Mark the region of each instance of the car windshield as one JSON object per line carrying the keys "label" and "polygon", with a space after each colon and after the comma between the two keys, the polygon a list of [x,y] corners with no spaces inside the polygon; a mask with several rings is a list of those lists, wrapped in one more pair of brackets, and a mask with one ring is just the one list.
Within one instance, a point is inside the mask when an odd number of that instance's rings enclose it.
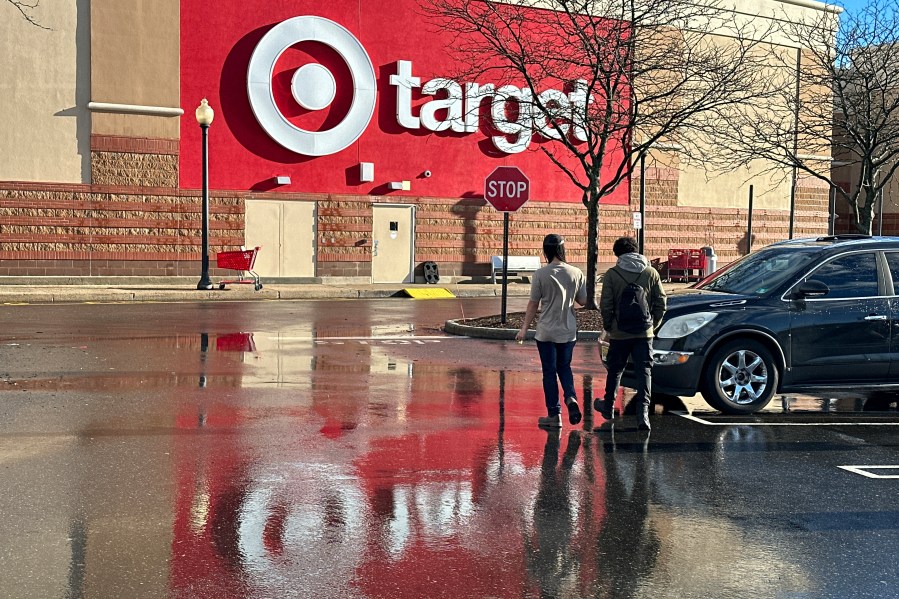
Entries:
{"label": "car windshield", "polygon": [[766,248],[751,254],[736,262],[725,269],[698,284],[695,288],[705,290],[736,294],[763,295],[778,287],[788,279],[802,267],[810,262],[819,251],[818,247],[800,247],[778,246]]}

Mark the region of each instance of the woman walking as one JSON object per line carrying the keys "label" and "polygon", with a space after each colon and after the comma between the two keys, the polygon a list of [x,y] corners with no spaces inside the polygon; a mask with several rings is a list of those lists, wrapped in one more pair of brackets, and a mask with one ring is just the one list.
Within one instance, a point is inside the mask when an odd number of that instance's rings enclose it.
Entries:
{"label": "woman walking", "polygon": [[536,342],[541,361],[547,416],[538,418],[538,425],[547,428],[561,428],[562,424],[559,388],[561,384],[570,424],[578,424],[582,417],[577,399],[571,367],[572,354],[577,338],[577,323],[574,311],[574,304],[585,305],[587,300],[586,279],[581,270],[566,263],[563,237],[556,234],[548,234],[543,241],[543,251],[547,264],[535,272],[531,286],[530,296],[522,326],[515,338],[522,342],[539,308],[540,314],[536,329]]}

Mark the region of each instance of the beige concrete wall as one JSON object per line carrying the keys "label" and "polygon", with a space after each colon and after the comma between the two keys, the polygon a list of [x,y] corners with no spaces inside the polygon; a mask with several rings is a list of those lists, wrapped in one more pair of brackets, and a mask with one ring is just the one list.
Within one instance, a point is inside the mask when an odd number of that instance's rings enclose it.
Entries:
{"label": "beige concrete wall", "polygon": [[789,210],[790,200],[791,172],[785,169],[780,175],[764,171],[769,168],[759,161],[750,168],[738,169],[725,172],[706,172],[698,167],[684,168],[681,172],[679,186],[678,205],[717,208],[737,208],[744,209],[748,208],[749,186],[753,185],[754,209],[768,209]]}
{"label": "beige concrete wall", "polygon": [[[178,0],[91,0],[91,102],[171,108],[180,107],[180,4]],[[93,112],[92,134],[175,139],[179,136],[179,116],[155,116],[136,114],[118,114],[114,112]]]}
{"label": "beige concrete wall", "polygon": [[[773,43],[790,47],[795,47],[793,40],[775,25],[794,23],[814,23],[827,22],[836,27],[838,14],[841,9],[830,3],[826,4],[812,0],[725,0],[719,5],[723,8],[732,10],[735,18],[733,23],[729,21],[722,25],[715,21],[716,28],[708,29],[708,23],[701,25],[705,30],[712,30],[721,35],[732,35],[734,22],[742,35],[748,35],[755,31],[755,39],[767,39]],[[772,24],[776,26],[768,31]]]}
{"label": "beige concrete wall", "polygon": [[89,176],[90,142],[87,104],[88,31],[86,24],[88,0],[51,0],[40,4],[32,13],[42,28],[29,24],[8,2],[0,2],[0,84],[0,160],[0,180],[84,183]]}
{"label": "beige concrete wall", "polygon": [[[755,160],[739,167],[732,165],[734,159],[727,148],[729,144],[728,137],[739,133],[733,127],[733,123],[745,123],[739,131],[742,140],[751,140],[759,136],[771,138],[780,133],[781,123],[794,123],[793,103],[778,92],[769,98],[762,97],[750,105],[722,106],[714,113],[701,115],[700,120],[706,120],[704,130],[685,132],[683,138],[693,154],[682,162],[678,192],[678,205],[717,208],[748,208],[749,187],[753,188],[753,208],[761,209],[789,210],[793,178],[792,169],[762,160]],[[796,84],[795,69],[789,67],[796,64],[796,49],[765,44],[755,49],[753,53],[764,78],[776,83],[776,87],[792,96]],[[716,36],[709,41],[726,53],[734,52],[738,43],[732,38]],[[770,128],[758,124],[770,121],[778,126]],[[811,153],[810,149],[800,146],[800,153]],[[820,153],[824,150],[816,143],[813,149]]]}

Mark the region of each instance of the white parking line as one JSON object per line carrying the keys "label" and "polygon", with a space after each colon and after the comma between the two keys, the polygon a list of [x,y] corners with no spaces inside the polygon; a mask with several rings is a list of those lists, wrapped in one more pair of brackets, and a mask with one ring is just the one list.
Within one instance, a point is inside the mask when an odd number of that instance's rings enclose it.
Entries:
{"label": "white parking line", "polygon": [[717,422],[713,422],[685,413],[676,413],[686,419],[708,426],[794,426],[799,427],[806,426],[810,427],[819,426],[899,426],[899,422],[856,422],[852,421],[803,423],[799,422],[743,422],[737,421]]}
{"label": "white parking line", "polygon": [[331,337],[293,337],[289,336],[279,337],[269,337],[273,340],[319,341],[356,340],[364,341],[375,340],[375,341],[390,340],[429,340],[466,339],[470,337],[464,336],[408,336],[367,336]]}
{"label": "white parking line", "polygon": [[881,479],[899,479],[899,473],[890,475],[882,475],[867,471],[885,469],[899,471],[899,465],[843,465],[837,467],[841,469],[870,478]]}
{"label": "white parking line", "polygon": [[465,336],[369,336],[365,337],[269,337],[271,341],[310,343],[314,345],[346,345],[350,344],[367,345],[420,345],[440,343],[446,340],[457,339],[469,339]]}

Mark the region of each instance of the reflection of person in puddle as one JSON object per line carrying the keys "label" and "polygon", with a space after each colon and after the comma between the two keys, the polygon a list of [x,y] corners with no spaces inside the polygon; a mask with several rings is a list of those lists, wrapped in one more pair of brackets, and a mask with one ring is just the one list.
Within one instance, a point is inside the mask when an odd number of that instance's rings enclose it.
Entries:
{"label": "reflection of person in puddle", "polygon": [[551,429],[547,434],[541,471],[540,485],[534,506],[533,534],[525,539],[526,553],[529,570],[540,586],[541,596],[558,597],[565,588],[574,588],[578,571],[577,553],[571,549],[573,515],[570,503],[570,473],[581,443],[580,433],[576,431],[569,434],[567,447],[560,467],[558,465],[561,431]]}
{"label": "reflection of person in puddle", "polygon": [[[614,440],[608,439],[598,448],[604,454],[606,485],[606,517],[597,540],[597,575],[598,596],[613,598],[627,598],[634,597],[644,581],[654,569],[661,544],[655,530],[648,524],[649,484],[649,474],[646,462],[647,440],[640,444],[614,446]],[[633,470],[629,471],[628,462],[632,462]]]}

